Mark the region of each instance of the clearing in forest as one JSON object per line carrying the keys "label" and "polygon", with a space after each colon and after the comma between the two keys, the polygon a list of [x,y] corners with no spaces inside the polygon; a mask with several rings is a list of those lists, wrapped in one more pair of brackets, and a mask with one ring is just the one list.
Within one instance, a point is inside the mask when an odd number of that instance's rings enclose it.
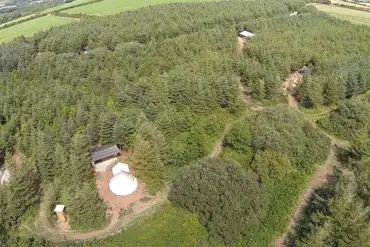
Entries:
{"label": "clearing in forest", "polygon": [[282,84],[283,95],[287,96],[289,106],[291,107],[298,108],[298,103],[294,96],[292,94],[297,85],[301,84],[303,81],[303,76],[297,71],[289,76],[285,79],[283,85]]}
{"label": "clearing in forest", "polygon": [[238,37],[237,40],[237,50],[240,55],[243,51],[245,43],[246,40],[240,37]]}
{"label": "clearing in forest", "polygon": [[[112,193],[109,188],[109,183],[113,175],[111,170],[106,172],[99,173],[95,174],[97,178],[96,182],[98,190],[100,196],[107,206],[107,215],[110,219],[110,224],[103,229],[90,232],[73,232],[67,222],[56,222],[55,226],[52,225],[46,215],[45,206],[43,201],[40,206],[39,217],[37,224],[40,229],[40,233],[45,237],[53,241],[59,242],[68,240],[77,241],[87,240],[93,238],[102,238],[119,233],[121,229],[138,217],[152,213],[157,206],[167,201],[167,188],[161,192],[154,196],[149,194],[146,190],[144,184],[140,182],[136,191],[132,194],[125,196],[118,196]],[[130,163],[130,159],[124,155],[119,158],[120,162]]]}

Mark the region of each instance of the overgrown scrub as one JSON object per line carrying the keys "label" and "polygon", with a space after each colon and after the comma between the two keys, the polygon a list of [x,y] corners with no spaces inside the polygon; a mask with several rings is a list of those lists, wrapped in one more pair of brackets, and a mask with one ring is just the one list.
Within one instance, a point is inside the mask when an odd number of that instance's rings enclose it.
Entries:
{"label": "overgrown scrub", "polygon": [[350,100],[344,102],[340,104],[338,108],[331,111],[328,118],[323,118],[318,121],[319,126],[334,134],[338,136],[349,140],[354,141],[359,138],[365,139],[366,134],[370,129],[369,120],[370,122],[370,99],[368,95],[363,96],[354,98]]}
{"label": "overgrown scrub", "polygon": [[265,190],[258,182],[255,174],[245,172],[236,164],[232,162],[218,158],[210,158],[186,168],[173,182],[168,198],[175,206],[186,209],[191,212],[196,213],[199,217],[200,222],[209,232],[212,236],[221,241],[229,244],[237,242],[244,235],[253,229],[257,228],[263,216],[266,203]]}
{"label": "overgrown scrub", "polygon": [[303,114],[295,110],[280,106],[266,108],[265,110],[249,116],[242,122],[234,126],[230,133],[226,136],[224,141],[225,151],[224,156],[234,158],[239,161],[241,156],[243,166],[246,170],[251,169],[256,172],[264,183],[269,183],[283,179],[288,174],[297,170],[308,174],[314,167],[314,165],[323,162],[329,152],[330,144],[330,140],[309,122],[305,120]]}
{"label": "overgrown scrub", "polygon": [[359,183],[357,179],[358,174],[354,174],[346,175],[338,174],[337,179],[340,181],[335,185],[327,185],[326,187],[318,189],[313,195],[298,224],[293,235],[292,235],[288,246],[310,247],[313,246],[331,246],[335,245],[342,246],[368,246],[370,239],[370,227],[369,218],[370,212],[367,197],[357,193],[364,190],[363,184]]}

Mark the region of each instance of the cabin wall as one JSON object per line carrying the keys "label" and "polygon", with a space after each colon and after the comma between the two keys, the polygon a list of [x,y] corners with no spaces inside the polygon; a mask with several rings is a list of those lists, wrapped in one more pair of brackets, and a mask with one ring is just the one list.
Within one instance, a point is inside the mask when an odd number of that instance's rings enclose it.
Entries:
{"label": "cabin wall", "polygon": [[112,158],[110,159],[99,163],[93,164],[95,172],[106,172],[112,169],[118,162],[118,158]]}

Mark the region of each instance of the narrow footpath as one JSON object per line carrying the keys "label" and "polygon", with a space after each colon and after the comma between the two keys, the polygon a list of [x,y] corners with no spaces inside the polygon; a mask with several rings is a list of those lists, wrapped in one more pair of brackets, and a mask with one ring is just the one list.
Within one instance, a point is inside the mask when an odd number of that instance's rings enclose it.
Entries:
{"label": "narrow footpath", "polygon": [[[289,234],[294,228],[298,220],[304,209],[307,205],[313,193],[317,188],[322,187],[325,183],[334,181],[329,178],[333,178],[334,167],[340,167],[340,164],[336,158],[335,153],[335,147],[338,146],[344,148],[348,148],[349,142],[344,140],[340,140],[330,135],[321,129],[319,130],[331,140],[331,147],[329,155],[324,164],[318,167],[317,170],[312,177],[306,188],[301,195],[297,205],[292,215],[289,223],[284,233],[277,238],[272,245],[275,247],[284,247],[286,241]],[[283,92],[287,97],[287,101],[289,106],[296,109],[300,111],[298,107],[298,102],[293,95],[293,90],[298,84],[303,82],[301,75],[296,72],[285,79],[283,86]],[[306,114],[302,112],[307,120],[316,128],[317,128],[315,121]]]}
{"label": "narrow footpath", "polygon": [[113,214],[108,225],[103,229],[85,233],[83,232],[79,232],[71,231],[68,225],[59,221],[57,227],[51,225],[49,220],[46,214],[45,204],[43,201],[40,205],[38,222],[36,222],[37,234],[41,235],[47,239],[55,242],[70,241],[83,241],[91,239],[98,239],[113,235],[120,233],[123,228],[131,223],[135,219],[142,216],[149,215],[154,212],[156,207],[164,203],[167,199],[168,188],[160,193],[158,193],[155,197],[151,197],[151,200],[135,204],[132,208],[131,213],[124,215],[117,214]]}

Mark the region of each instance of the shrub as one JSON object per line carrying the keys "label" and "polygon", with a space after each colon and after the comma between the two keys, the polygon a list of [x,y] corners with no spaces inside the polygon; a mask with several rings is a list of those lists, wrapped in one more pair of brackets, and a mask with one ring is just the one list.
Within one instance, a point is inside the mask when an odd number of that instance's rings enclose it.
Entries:
{"label": "shrub", "polygon": [[238,241],[245,233],[254,228],[258,227],[260,221],[263,215],[265,206],[265,190],[257,181],[257,176],[253,173],[246,173],[235,163],[218,158],[207,159],[187,168],[175,179],[168,197],[174,205],[198,214],[200,222],[210,233],[214,237],[219,240],[229,244]]}

